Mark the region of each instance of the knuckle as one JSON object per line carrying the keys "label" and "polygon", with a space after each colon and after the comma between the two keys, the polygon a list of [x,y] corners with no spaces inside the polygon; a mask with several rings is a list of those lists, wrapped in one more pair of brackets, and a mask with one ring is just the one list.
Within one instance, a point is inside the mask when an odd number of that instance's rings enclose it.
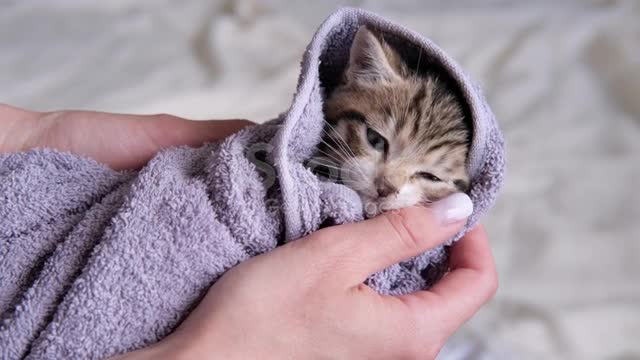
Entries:
{"label": "knuckle", "polygon": [[405,359],[424,359],[426,354],[425,343],[424,339],[418,339],[418,337],[412,337],[410,341],[406,345],[406,350]]}
{"label": "knuckle", "polygon": [[327,257],[332,258],[338,258],[342,251],[340,248],[341,241],[339,241],[341,234],[333,228],[327,228],[316,231],[307,237],[306,244],[318,254],[322,254]]}
{"label": "knuckle", "polygon": [[[418,319],[413,315],[413,311],[403,311],[397,320],[400,321],[403,336],[398,339],[398,349],[402,349],[400,358],[405,359],[414,359],[424,357],[424,339]],[[410,307],[410,304],[404,304]]]}
{"label": "knuckle", "polygon": [[430,339],[426,342],[424,338],[411,337],[411,340],[406,342],[404,348],[404,352],[401,358],[404,359],[435,359],[438,354],[441,347],[445,343],[439,340]]}
{"label": "knuckle", "polygon": [[[403,323],[407,325],[407,334],[411,334],[414,336],[407,336],[403,345],[405,352],[402,358],[411,359],[435,359],[447,340],[447,334],[442,331],[437,319],[432,312],[426,311],[422,305],[424,300],[419,300],[414,297],[407,297],[402,300],[409,310],[405,313],[410,316],[402,319]],[[429,302],[435,304],[432,308],[439,308],[438,302],[441,301],[437,295],[427,295],[431,293],[426,293],[422,296],[430,296]]]}
{"label": "knuckle", "polygon": [[383,216],[390,224],[393,238],[405,248],[408,250],[413,250],[417,248],[422,248],[420,238],[414,235],[411,231],[409,225],[409,219],[411,215],[407,209],[400,209],[398,210],[384,213]]}
{"label": "knuckle", "polygon": [[304,256],[303,262],[309,277],[318,279],[327,277],[338,268],[343,261],[345,251],[341,247],[341,241],[336,241],[336,237],[340,235],[328,229],[323,229],[310,235],[305,239],[298,240],[287,244],[296,254],[304,254],[297,257]]}
{"label": "knuckle", "polygon": [[432,342],[427,348],[422,355],[424,359],[436,359],[441,350],[444,346],[446,342],[446,339],[440,339]]}
{"label": "knuckle", "polygon": [[70,117],[72,113],[71,111],[67,110],[56,110],[54,111],[46,112],[42,114],[42,119],[53,122]]}
{"label": "knuckle", "polygon": [[154,117],[152,118],[159,121],[164,121],[171,122],[169,121],[183,120],[179,117],[166,113],[157,113],[150,116]]}
{"label": "knuckle", "polygon": [[[398,358],[405,359],[417,359],[424,358],[424,354],[419,351],[417,346],[413,345],[405,347],[404,351],[400,357]],[[431,358],[426,358],[429,359],[433,359]],[[417,342],[412,342],[415,343]]]}
{"label": "knuckle", "polygon": [[417,338],[411,343],[407,349],[407,353],[405,358],[410,359],[436,359],[440,351],[446,342],[447,339],[440,335],[432,332],[425,337]]}
{"label": "knuckle", "polygon": [[485,280],[487,292],[487,299],[489,299],[493,297],[497,292],[499,287],[499,281],[497,271],[494,269],[487,274]]}

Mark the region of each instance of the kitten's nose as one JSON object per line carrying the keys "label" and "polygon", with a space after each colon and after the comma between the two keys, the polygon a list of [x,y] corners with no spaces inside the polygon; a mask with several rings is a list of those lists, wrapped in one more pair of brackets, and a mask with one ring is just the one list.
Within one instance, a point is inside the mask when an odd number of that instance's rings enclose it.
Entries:
{"label": "kitten's nose", "polygon": [[385,183],[386,184],[381,184],[377,186],[377,192],[379,197],[386,197],[393,194],[397,193],[397,189],[393,186]]}

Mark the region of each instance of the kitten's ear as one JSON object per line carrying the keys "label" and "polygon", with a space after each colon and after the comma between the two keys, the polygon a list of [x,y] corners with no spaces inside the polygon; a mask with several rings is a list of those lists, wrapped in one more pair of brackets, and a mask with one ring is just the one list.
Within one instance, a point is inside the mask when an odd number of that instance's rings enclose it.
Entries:
{"label": "kitten's ear", "polygon": [[396,80],[400,78],[399,72],[394,68],[393,64],[397,62],[397,59],[391,58],[393,56],[392,51],[386,44],[381,43],[379,39],[365,26],[361,26],[357,31],[350,50],[350,54],[349,65],[346,71],[345,76],[347,82],[356,81],[371,83]]}

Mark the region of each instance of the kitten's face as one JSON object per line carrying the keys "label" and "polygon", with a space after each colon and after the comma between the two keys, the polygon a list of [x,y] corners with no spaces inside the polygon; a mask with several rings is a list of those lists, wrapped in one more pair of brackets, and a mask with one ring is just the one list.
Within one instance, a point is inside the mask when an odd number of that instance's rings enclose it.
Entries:
{"label": "kitten's face", "polygon": [[451,91],[437,78],[415,76],[405,65],[398,54],[366,28],[362,27],[358,30],[351,49],[349,65],[345,73],[345,81],[331,93],[325,104],[325,115],[327,120],[326,133],[321,151],[339,169],[341,181],[359,193],[365,204],[367,215],[375,215],[383,211],[424,203],[436,201],[454,192],[468,190],[469,182],[466,166],[471,131],[466,124],[461,106]]}

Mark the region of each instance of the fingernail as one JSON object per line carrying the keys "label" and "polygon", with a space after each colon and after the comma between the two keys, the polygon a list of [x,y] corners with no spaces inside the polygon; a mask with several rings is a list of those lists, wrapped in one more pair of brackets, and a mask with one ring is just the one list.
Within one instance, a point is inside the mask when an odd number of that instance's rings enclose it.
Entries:
{"label": "fingernail", "polygon": [[429,206],[429,208],[433,210],[437,218],[441,225],[446,225],[458,222],[463,220],[470,216],[473,211],[473,204],[470,198],[465,193],[455,193]]}

